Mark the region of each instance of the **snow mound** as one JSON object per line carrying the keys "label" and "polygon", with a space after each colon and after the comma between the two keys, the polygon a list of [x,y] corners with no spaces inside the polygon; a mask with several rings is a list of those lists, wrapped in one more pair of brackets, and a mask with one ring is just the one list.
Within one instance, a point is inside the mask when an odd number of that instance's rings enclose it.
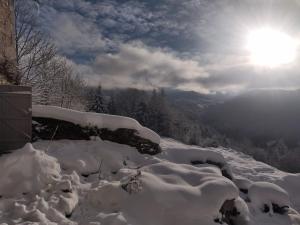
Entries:
{"label": "snow mound", "polygon": [[300,210],[300,196],[299,192],[300,188],[300,175],[299,173],[297,174],[288,174],[284,176],[279,180],[275,183],[278,185],[288,192],[290,196],[290,200],[291,200],[295,208],[298,208],[296,209]]}
{"label": "snow mound", "polygon": [[232,179],[233,176],[231,170],[223,156],[219,153],[202,148],[180,148],[176,147],[178,148],[168,148],[163,151],[160,155],[160,158],[165,159],[169,161],[174,162],[181,164],[189,164],[200,167],[203,166],[212,165],[218,167],[221,171],[224,176],[230,179]]}
{"label": "snow mound", "polygon": [[252,206],[255,208],[261,209],[263,211],[268,212],[269,210],[273,211],[274,205],[276,205],[279,207],[290,207],[291,204],[288,193],[280,187],[274,184],[266,182],[254,182],[249,188],[248,195]]}
{"label": "snow mound", "polygon": [[12,153],[8,155],[4,155],[0,157],[0,195],[5,197],[8,196],[12,196],[30,193],[37,193],[42,190],[46,188],[60,178],[60,166],[57,162],[56,158],[51,157],[43,152],[34,149],[31,144],[26,144],[23,148]]}
{"label": "snow mound", "polygon": [[[150,165],[142,169],[140,173],[131,170],[133,179],[126,179],[120,182],[107,183],[90,191],[86,200],[85,205],[90,205],[99,210],[106,213],[112,213],[118,211],[122,212],[128,224],[161,225],[182,224],[191,225],[200,220],[201,224],[210,225],[214,225],[217,218],[221,219],[221,215],[219,211],[226,200],[238,198],[238,191],[236,187],[232,182],[213,170],[209,171],[204,168],[197,168],[190,165],[184,165],[167,162],[161,162],[161,163]],[[134,185],[129,182],[134,182]]]}
{"label": "snow mound", "polygon": [[86,177],[93,176],[100,176],[109,179],[113,173],[117,173],[121,169],[127,166],[130,167],[137,167],[155,162],[152,158],[148,159],[148,156],[136,152],[133,148],[126,145],[117,144],[117,143],[99,140],[93,141],[81,141],[62,140],[54,142],[44,141],[35,143],[35,146],[40,149],[47,149],[47,153],[57,159],[62,169],[67,172],[75,171],[77,173]]}
{"label": "snow mound", "polygon": [[247,194],[248,192],[249,187],[251,186],[253,182],[252,182],[249,180],[245,178],[237,177],[235,177],[234,180],[235,185],[241,190],[239,191],[243,191],[242,192]]}
{"label": "snow mound", "polygon": [[[141,179],[146,188],[142,190],[145,192],[151,192],[147,196],[151,197],[154,209],[155,205],[160,205],[156,207],[158,211],[165,211],[170,210],[168,213],[171,221],[167,224],[173,224],[177,221],[182,221],[182,224],[192,224],[192,222],[197,220],[202,221],[211,221],[217,217],[223,203],[227,200],[238,198],[238,190],[234,184],[228,179],[222,176],[219,171],[214,169],[205,167],[201,168],[195,167],[191,165],[182,164],[178,164],[170,162],[162,162],[145,167],[144,177]],[[176,206],[180,205],[188,210],[184,214]],[[173,209],[169,208],[173,205]]]}
{"label": "snow mound", "polygon": [[152,141],[153,143],[160,144],[160,136],[153,131],[141,125],[135,120],[131,118],[119,116],[105,114],[86,112],[82,112],[63,108],[54,106],[36,105],[32,105],[32,113],[33,117],[50,118],[61,120],[73,123],[79,125],[83,127],[91,127],[106,128],[113,131],[122,128],[131,129],[137,131],[137,135],[143,138]]}

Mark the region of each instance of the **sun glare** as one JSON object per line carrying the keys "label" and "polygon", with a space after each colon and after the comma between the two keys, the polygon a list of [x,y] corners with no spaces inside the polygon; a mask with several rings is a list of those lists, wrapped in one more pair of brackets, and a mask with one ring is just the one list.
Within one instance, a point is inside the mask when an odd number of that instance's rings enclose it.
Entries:
{"label": "sun glare", "polygon": [[262,28],[249,32],[247,42],[247,48],[250,52],[251,56],[251,62],[256,65],[267,67],[275,67],[293,62],[295,60],[297,51],[297,43],[293,38],[286,34],[282,32],[268,28]]}

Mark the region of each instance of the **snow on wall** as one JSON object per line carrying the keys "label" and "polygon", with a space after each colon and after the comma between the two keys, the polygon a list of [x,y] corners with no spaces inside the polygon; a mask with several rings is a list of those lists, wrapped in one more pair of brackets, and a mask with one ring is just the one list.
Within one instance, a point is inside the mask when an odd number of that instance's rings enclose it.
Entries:
{"label": "snow on wall", "polygon": [[99,128],[106,128],[110,130],[116,130],[120,128],[132,129],[137,131],[137,135],[143,138],[151,141],[158,144],[160,143],[160,136],[153,131],[141,125],[135,120],[131,118],[113,115],[97,113],[86,112],[82,112],[63,108],[55,106],[33,105],[32,109],[32,113],[33,117],[51,118],[59,120],[67,121],[82,126],[95,126]]}

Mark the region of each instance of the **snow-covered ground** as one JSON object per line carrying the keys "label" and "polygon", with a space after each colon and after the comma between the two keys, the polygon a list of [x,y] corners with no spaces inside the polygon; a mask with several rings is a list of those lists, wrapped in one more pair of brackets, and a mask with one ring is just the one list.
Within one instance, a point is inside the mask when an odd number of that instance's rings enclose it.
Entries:
{"label": "snow-covered ground", "polygon": [[[0,157],[0,224],[46,224],[117,225],[219,225],[221,220],[230,224],[241,225],[245,224],[256,225],[293,225],[300,224],[300,217],[296,211],[300,209],[300,175],[288,174],[262,163],[258,162],[247,156],[231,149],[219,148],[203,148],[185,145],[171,139],[161,139],[162,153],[156,156],[142,155],[134,148],[124,145],[96,139],[89,141],[39,141],[33,145],[29,144],[22,149]],[[246,189],[248,193],[239,192]],[[232,181],[226,177],[233,177]],[[224,217],[229,214],[234,216]]]}
{"label": "snow-covered ground", "polygon": [[83,126],[95,126],[112,130],[123,128],[135,130],[136,134],[161,146],[162,152],[154,156],[139,153],[137,148],[102,140],[98,137],[91,137],[90,141],[82,140],[38,141],[14,152],[0,157],[0,225],[26,224],[56,225],[200,225],[215,225],[219,224],[238,225],[300,225],[300,216],[296,210],[300,211],[300,174],[288,174],[262,163],[257,162],[250,157],[231,149],[219,148],[203,148],[185,145],[171,139],[162,139],[154,132],[142,126],[136,121],[130,118],[68,110],[57,107],[33,106],[33,116],[62,120]]}

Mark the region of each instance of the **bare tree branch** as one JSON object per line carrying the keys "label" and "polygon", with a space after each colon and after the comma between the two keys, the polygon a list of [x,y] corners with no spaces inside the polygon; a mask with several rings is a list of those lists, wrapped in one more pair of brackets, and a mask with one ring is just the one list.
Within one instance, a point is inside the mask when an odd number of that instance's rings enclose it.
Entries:
{"label": "bare tree branch", "polygon": [[42,33],[38,28],[37,23],[37,16],[31,6],[30,1],[20,0],[16,0],[15,5],[16,27],[16,36],[17,56],[17,60],[19,72],[16,78],[16,83],[29,84],[32,79],[37,75],[33,73],[34,69],[51,60],[56,54],[56,48],[54,44],[46,37]]}

